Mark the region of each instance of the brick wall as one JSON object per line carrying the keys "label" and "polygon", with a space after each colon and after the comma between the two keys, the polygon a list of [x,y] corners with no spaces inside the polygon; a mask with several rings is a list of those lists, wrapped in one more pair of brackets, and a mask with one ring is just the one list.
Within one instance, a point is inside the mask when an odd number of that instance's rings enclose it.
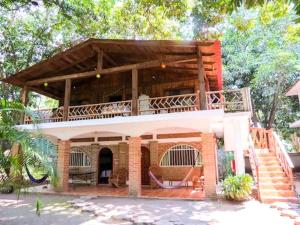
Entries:
{"label": "brick wall", "polygon": [[[211,197],[215,196],[216,190],[216,154],[215,156],[216,140],[214,134],[202,134],[202,141],[194,142],[158,143],[158,141],[151,141],[143,146],[147,147],[150,151],[150,165],[158,165],[165,152],[175,145],[184,144],[190,145],[201,152],[204,165],[205,187],[207,196]],[[136,171],[140,163],[141,151],[140,152],[141,145],[138,138],[130,139],[129,144],[121,142],[117,145],[110,145],[108,146],[96,144],[85,146],[80,146],[80,149],[91,157],[91,166],[90,170],[96,171],[96,182],[98,179],[98,165],[99,153],[102,148],[106,147],[112,150],[113,154],[113,172],[116,172],[118,168],[126,168],[130,171],[129,165],[133,166],[134,174],[131,179],[136,181],[137,183],[132,184],[133,188],[130,195],[137,196],[140,192],[136,188],[140,185],[141,173]],[[187,174],[191,167],[163,167],[161,168],[164,180],[182,180]],[[200,176],[200,167],[196,167],[192,175]],[[129,149],[130,143],[134,150],[130,154]],[[78,149],[78,147],[72,147],[72,149]],[[129,156],[134,158],[130,161]]]}
{"label": "brick wall", "polygon": [[138,197],[141,195],[141,138],[139,137],[130,137],[129,140],[129,188],[128,192],[129,196]]}
{"label": "brick wall", "polygon": [[203,158],[204,168],[205,185],[204,187],[205,191],[205,195],[208,197],[216,197],[216,182],[217,178],[216,161],[216,139],[214,134],[212,133],[205,133],[207,134],[202,134],[202,141],[203,139],[202,148],[202,154]]}
{"label": "brick wall", "polygon": [[69,187],[69,183],[68,185],[69,179],[69,161],[70,145],[70,141],[59,141],[58,144],[58,151],[57,170],[59,178],[58,190],[61,191],[68,191]]}
{"label": "brick wall", "polygon": [[113,173],[117,171],[119,167],[120,162],[119,157],[119,145],[108,145],[90,144],[92,145],[80,146],[75,146],[71,148],[71,152],[72,151],[74,150],[83,152],[88,155],[91,161],[91,166],[89,167],[72,167],[68,170],[71,171],[75,171],[82,172],[93,171],[95,172],[94,179],[94,184],[98,183],[99,169],[99,154],[102,148],[108,148],[112,151],[113,155]]}
{"label": "brick wall", "polygon": [[[185,178],[185,177],[191,168],[190,166],[188,167],[175,167],[177,168],[171,167],[161,167],[161,170],[163,175],[163,179],[166,180],[170,179],[171,180],[177,180],[179,181]],[[176,145],[185,144],[189,145],[193,147],[201,152],[202,146],[202,145],[201,141],[197,142],[187,142],[171,143],[173,142],[167,143],[158,143],[158,150],[157,165],[159,165],[161,159],[166,152],[171,148]],[[195,175],[198,176],[200,175],[200,167],[195,167],[195,169],[193,172],[191,177]]]}

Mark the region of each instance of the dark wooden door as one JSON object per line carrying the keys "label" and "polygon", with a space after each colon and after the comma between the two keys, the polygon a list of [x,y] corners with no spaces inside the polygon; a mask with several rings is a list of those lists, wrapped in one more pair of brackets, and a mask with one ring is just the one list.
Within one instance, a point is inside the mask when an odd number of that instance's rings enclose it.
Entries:
{"label": "dark wooden door", "polygon": [[141,157],[141,181],[142,185],[149,185],[150,183],[150,179],[148,173],[150,165],[150,153],[149,149],[143,146],[141,149],[142,156]]}

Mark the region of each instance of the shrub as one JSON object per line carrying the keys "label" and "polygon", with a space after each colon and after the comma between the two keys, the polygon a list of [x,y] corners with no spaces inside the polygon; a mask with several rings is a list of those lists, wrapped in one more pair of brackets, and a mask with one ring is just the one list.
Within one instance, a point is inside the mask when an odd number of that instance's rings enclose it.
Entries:
{"label": "shrub", "polygon": [[247,199],[251,193],[253,181],[252,177],[248,174],[244,174],[244,175],[229,176],[223,181],[222,185],[222,189],[226,198],[227,199],[231,200],[240,201]]}

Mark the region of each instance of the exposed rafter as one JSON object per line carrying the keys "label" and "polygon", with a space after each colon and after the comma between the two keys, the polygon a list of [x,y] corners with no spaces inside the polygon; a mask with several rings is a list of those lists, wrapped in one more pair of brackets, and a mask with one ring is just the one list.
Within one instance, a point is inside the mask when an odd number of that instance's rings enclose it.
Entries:
{"label": "exposed rafter", "polygon": [[[104,74],[108,74],[122,72],[128,71],[134,69],[143,69],[155,67],[160,66],[162,62],[161,60],[151,60],[153,61],[149,61],[141,63],[127,65],[115,67],[99,70],[90,71],[65,75],[57,76],[52,76],[48,78],[44,78],[30,81],[26,82],[26,85],[34,85],[49,82],[59,81],[67,79],[76,79],[90,77],[95,75],[98,73]],[[194,58],[191,57],[177,57],[177,61],[169,61],[163,62],[168,65],[173,63],[177,63],[184,60],[189,60]]]}

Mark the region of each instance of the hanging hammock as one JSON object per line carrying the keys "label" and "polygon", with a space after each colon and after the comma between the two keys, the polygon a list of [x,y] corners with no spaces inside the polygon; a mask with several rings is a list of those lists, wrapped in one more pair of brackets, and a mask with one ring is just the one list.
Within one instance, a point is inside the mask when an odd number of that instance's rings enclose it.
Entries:
{"label": "hanging hammock", "polygon": [[162,188],[168,189],[172,189],[177,188],[181,186],[182,186],[182,184],[186,182],[191,175],[194,169],[194,167],[192,167],[187,174],[184,179],[175,185],[173,186],[169,186],[165,185],[156,178],[154,174],[150,171],[149,172],[149,176],[154,180],[156,184]]}
{"label": "hanging hammock", "polygon": [[30,180],[34,183],[40,184],[44,182],[45,182],[48,177],[48,174],[45,174],[42,178],[38,179],[35,179],[31,174],[26,164],[25,163],[25,168],[28,176]]}
{"label": "hanging hammock", "polygon": [[197,160],[199,156],[198,154],[195,160],[194,158],[194,162],[191,168],[187,174],[182,181],[181,181],[175,185],[173,186],[169,186],[165,185],[156,178],[154,174],[150,171],[148,172],[150,173],[148,173],[150,177],[154,180],[156,184],[162,188],[168,189],[172,189],[177,188],[181,186],[182,186],[182,184],[186,182],[191,175],[193,171],[196,164]]}

